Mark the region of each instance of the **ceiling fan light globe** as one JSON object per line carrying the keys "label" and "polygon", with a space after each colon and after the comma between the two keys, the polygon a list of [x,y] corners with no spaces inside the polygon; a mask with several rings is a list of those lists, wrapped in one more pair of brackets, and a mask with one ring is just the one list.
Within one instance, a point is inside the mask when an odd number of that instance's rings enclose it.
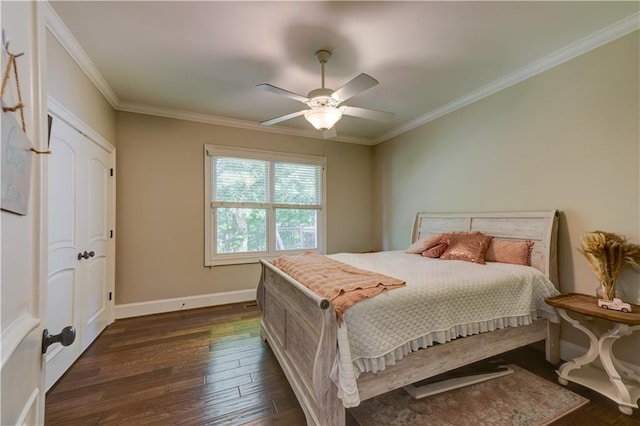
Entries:
{"label": "ceiling fan light globe", "polygon": [[327,130],[332,128],[342,117],[342,110],[337,108],[329,107],[318,107],[307,110],[304,115],[307,121],[313,125],[317,130]]}

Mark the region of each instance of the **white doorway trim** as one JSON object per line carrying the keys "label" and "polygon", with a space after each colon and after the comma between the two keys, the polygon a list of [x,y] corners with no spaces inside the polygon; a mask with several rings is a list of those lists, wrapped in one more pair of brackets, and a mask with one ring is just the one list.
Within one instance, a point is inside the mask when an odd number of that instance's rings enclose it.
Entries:
{"label": "white doorway trim", "polygon": [[63,121],[110,153],[115,150],[114,145],[92,129],[74,114],[53,98],[54,97],[48,96],[48,110],[51,115]]}

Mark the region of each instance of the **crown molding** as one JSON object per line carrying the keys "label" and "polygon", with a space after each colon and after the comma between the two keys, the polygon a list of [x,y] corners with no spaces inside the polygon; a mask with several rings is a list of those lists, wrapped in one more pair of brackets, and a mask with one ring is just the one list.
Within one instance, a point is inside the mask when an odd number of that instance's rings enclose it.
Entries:
{"label": "crown molding", "polygon": [[120,101],[117,95],[107,82],[102,75],[59,16],[48,2],[44,2],[44,15],[45,25],[86,75],[115,110]]}
{"label": "crown molding", "polygon": [[[251,121],[235,119],[207,114],[186,111],[163,107],[152,106],[123,101],[121,101],[116,109],[122,111],[170,118],[215,125],[279,134],[325,140],[322,136],[320,132],[310,129],[302,129],[280,126],[265,126]],[[371,139],[348,136],[338,136],[327,140],[342,142],[365,145],[373,145],[374,141]]]}
{"label": "crown molding", "polygon": [[640,11],[625,18],[550,54],[518,70],[492,82],[470,93],[414,119],[376,138],[375,145],[425,124],[440,117],[516,84],[561,64],[630,33],[640,28]]}

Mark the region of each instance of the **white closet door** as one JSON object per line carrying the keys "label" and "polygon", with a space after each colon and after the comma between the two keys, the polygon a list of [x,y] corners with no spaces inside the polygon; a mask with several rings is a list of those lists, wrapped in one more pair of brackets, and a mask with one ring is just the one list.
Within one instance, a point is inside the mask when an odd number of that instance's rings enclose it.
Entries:
{"label": "white closet door", "polygon": [[[78,176],[82,176],[83,142],[80,135],[75,130],[58,120],[54,120],[51,131],[50,146],[53,153],[49,158],[48,171],[48,199],[49,221],[47,307],[47,316],[46,327],[54,334],[69,325],[73,325],[78,333],[80,329],[80,305],[75,302],[80,296],[81,277],[80,262],[77,258],[81,244],[79,232],[82,228],[79,222],[83,212],[79,198]],[[77,334],[76,339],[71,346],[54,345],[49,348],[46,355],[46,388],[49,389],[80,355],[80,344]]]}
{"label": "white closet door", "polygon": [[90,258],[81,260],[85,270],[83,290],[84,294],[82,308],[82,317],[84,329],[81,335],[81,351],[85,350],[108,324],[110,320],[108,313],[108,267],[109,211],[110,159],[110,155],[102,148],[92,143],[86,143],[87,153],[84,160],[87,167],[84,186],[87,192],[83,198],[86,215],[84,222],[85,237],[82,250],[88,252]]}
{"label": "white closet door", "polygon": [[47,329],[57,332],[69,324],[76,328],[76,341],[66,348],[57,344],[47,351],[46,388],[50,388],[110,322],[109,301],[109,233],[110,195],[112,155],[59,119],[54,119],[51,128],[50,146],[52,154],[49,160],[48,198],[49,218],[49,257],[47,299]]}

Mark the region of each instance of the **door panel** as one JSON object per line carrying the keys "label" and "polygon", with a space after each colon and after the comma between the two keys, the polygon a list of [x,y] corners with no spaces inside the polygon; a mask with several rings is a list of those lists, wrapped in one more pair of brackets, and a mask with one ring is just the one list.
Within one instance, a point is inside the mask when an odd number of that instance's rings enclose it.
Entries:
{"label": "door panel", "polygon": [[50,313],[57,312],[57,315],[49,315],[47,326],[53,330],[60,330],[70,324],[74,324],[76,319],[74,314],[73,305],[76,289],[75,270],[71,269],[56,271],[49,277],[48,288],[48,303],[47,308]]}
{"label": "door panel", "polygon": [[[58,332],[68,325],[77,324],[77,314],[74,308],[75,295],[77,291],[77,282],[75,269],[71,268],[57,271],[50,275],[48,279],[47,294],[47,309],[48,315],[47,328],[54,333]],[[72,345],[65,347],[61,345],[53,345],[48,348],[45,359],[47,364],[46,379],[46,389],[50,388],[72,364],[76,360],[80,353],[80,345],[77,339]]]}
{"label": "door panel", "polygon": [[85,306],[86,310],[85,314],[86,318],[86,323],[82,338],[82,350],[85,350],[108,324],[109,320],[108,318],[107,305],[108,298],[107,293],[107,259],[105,255],[89,259],[90,264],[87,265],[87,272]]}
{"label": "door panel", "polygon": [[56,146],[56,153],[55,160],[49,162],[49,218],[57,225],[49,228],[49,251],[59,246],[76,247],[76,240],[75,229],[77,204],[75,187],[76,165],[76,157],[75,148],[71,146],[62,138],[55,138],[52,144]]}
{"label": "door panel", "polygon": [[96,319],[96,316],[105,310],[105,305],[104,301],[107,300],[103,296],[106,289],[102,284],[105,283],[106,273],[106,257],[102,257],[91,261],[91,263],[88,267],[88,272],[89,279],[87,280],[88,296],[86,300],[88,322],[90,323]]}
{"label": "door panel", "polygon": [[89,203],[88,208],[89,210],[87,218],[88,222],[88,239],[92,242],[98,240],[106,244],[106,236],[108,225],[107,221],[108,213],[108,176],[109,172],[108,157],[107,153],[98,147],[95,147],[89,155],[92,157],[88,160],[89,168],[89,187],[91,189],[88,195],[88,199]]}

